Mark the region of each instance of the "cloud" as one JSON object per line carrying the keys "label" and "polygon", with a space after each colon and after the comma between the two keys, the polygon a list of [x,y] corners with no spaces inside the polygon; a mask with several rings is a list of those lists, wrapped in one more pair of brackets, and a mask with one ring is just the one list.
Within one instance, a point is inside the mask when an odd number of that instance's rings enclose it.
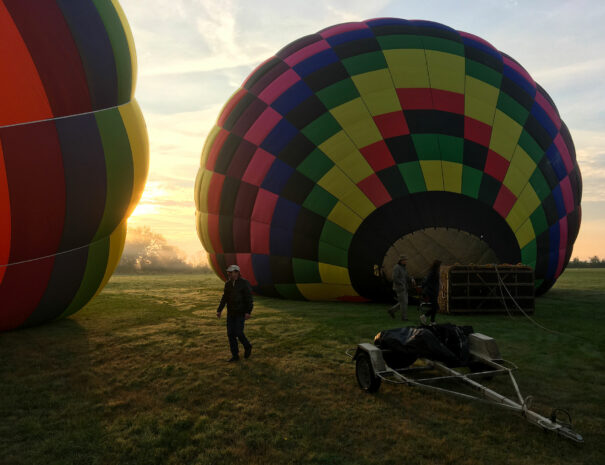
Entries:
{"label": "cloud", "polygon": [[602,76],[603,72],[605,69],[605,58],[598,57],[578,62],[560,64],[560,65],[552,68],[539,70],[533,76],[537,81],[544,80],[570,82],[577,81],[578,78],[584,78],[587,76]]}
{"label": "cloud", "polygon": [[236,29],[235,6],[233,0],[222,0],[220,3],[213,0],[202,0],[201,5],[205,14],[196,17],[196,23],[198,31],[208,44],[212,53],[216,55],[237,56],[241,55],[242,48],[237,40],[236,33]]}
{"label": "cloud", "polygon": [[602,186],[605,186],[605,134],[599,131],[575,130],[572,134],[576,148],[576,154],[578,163],[582,174],[583,186],[583,201],[605,201],[605,191]]}
{"label": "cloud", "polygon": [[[448,0],[420,2],[349,0],[173,0],[120,0],[134,33],[139,60],[139,81],[136,94],[148,126],[151,154],[148,184],[139,209],[129,222],[140,227],[146,225],[188,254],[198,254],[202,248],[195,232],[194,218],[193,187],[205,138],[214,124],[222,106],[257,65],[297,38],[310,34],[336,23],[388,16],[437,21],[484,38],[519,61],[553,98],[573,137],[583,178],[585,202],[605,200],[605,137],[602,133],[605,126],[605,92],[601,81],[605,71],[605,60],[600,52],[605,48],[605,37],[600,26],[605,20],[605,4],[599,1],[557,2],[526,2],[490,0],[465,2],[463,6]],[[584,221],[589,224],[593,210],[586,209]]]}

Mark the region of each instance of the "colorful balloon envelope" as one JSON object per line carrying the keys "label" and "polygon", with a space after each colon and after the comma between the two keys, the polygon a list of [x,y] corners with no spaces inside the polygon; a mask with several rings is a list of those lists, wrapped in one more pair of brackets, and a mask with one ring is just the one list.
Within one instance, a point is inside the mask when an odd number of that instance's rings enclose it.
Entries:
{"label": "colorful balloon envelope", "polygon": [[0,331],[32,325],[72,314],[84,306],[107,282],[120,258],[126,232],[126,219],[142,194],[148,167],[148,146],[146,129],[139,107],[133,97],[136,74],[136,57],[131,33],[119,3],[109,0],[39,0],[34,3],[17,0],[0,0],[0,56],[3,62],[0,77]]}
{"label": "colorful balloon envelope", "polygon": [[447,264],[521,263],[534,267],[537,293],[548,290],[567,265],[580,224],[581,179],[571,136],[551,99],[520,64],[479,37],[432,22],[385,18],[334,26],[295,41],[261,64],[226,103],[204,146],[195,191],[198,234],[216,272],[223,278],[225,266],[235,262],[260,294],[312,300],[342,299],[347,300],[390,298],[392,292],[387,279],[400,253],[406,254],[411,275],[422,276],[436,258]]}

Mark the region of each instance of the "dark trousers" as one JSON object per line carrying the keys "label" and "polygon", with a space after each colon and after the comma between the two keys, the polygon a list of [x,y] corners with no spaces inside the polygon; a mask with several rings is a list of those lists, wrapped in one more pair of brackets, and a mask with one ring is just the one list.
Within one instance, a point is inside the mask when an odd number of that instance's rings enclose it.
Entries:
{"label": "dark trousers", "polygon": [[434,301],[430,302],[429,309],[423,314],[427,317],[430,317],[431,322],[435,322],[435,316],[439,309],[439,305],[437,301]]}
{"label": "dark trousers", "polygon": [[231,352],[233,357],[238,357],[239,350],[238,349],[238,338],[246,350],[252,346],[244,334],[244,329],[245,319],[244,315],[237,315],[233,316],[227,315],[227,333]]}

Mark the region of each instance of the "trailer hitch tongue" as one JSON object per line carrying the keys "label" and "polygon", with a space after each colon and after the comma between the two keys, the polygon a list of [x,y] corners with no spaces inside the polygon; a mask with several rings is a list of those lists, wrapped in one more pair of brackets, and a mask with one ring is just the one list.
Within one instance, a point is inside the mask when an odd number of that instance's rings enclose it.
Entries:
{"label": "trailer hitch tongue", "polygon": [[[570,413],[567,410],[559,408],[554,408],[552,411],[549,419],[551,423],[550,425],[546,425],[544,421],[539,424],[545,428],[558,431],[557,433],[567,438],[579,443],[583,443],[584,441],[582,436],[574,431],[572,427],[572,421]],[[560,420],[557,416],[558,413],[563,413],[566,417],[567,421]]]}
{"label": "trailer hitch tongue", "polygon": [[[529,395],[524,399],[522,406],[523,410],[523,415],[526,416],[527,411],[530,410],[533,403],[533,396]],[[551,417],[551,422],[552,420],[552,415]]]}
{"label": "trailer hitch tongue", "polygon": [[[567,427],[571,427],[572,422],[571,417],[568,411],[565,410],[560,408],[554,408],[551,413],[550,418],[551,422],[560,424]],[[557,412],[559,412],[564,413],[567,417],[568,422],[563,422],[557,418]]]}

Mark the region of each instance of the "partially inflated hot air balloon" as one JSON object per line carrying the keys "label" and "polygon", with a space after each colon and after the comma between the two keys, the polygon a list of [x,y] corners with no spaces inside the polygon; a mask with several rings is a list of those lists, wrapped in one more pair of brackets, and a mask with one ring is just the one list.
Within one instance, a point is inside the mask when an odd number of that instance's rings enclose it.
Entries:
{"label": "partially inflated hot air balloon", "polygon": [[0,331],[32,325],[72,314],[85,305],[107,282],[120,258],[126,233],[126,219],[140,198],[148,169],[148,146],[146,129],[139,107],[133,97],[136,74],[136,60],[132,36],[122,10],[116,0],[80,0],[71,2],[59,0],[0,0],[0,55],[2,71],[0,75]]}
{"label": "partially inflated hot air balloon", "polygon": [[581,179],[570,134],[550,97],[517,62],[478,37],[432,22],[388,18],[336,25],[289,44],[257,68],[225,105],[204,146],[195,192],[198,234],[216,272],[222,277],[226,264],[237,263],[258,293],[301,299],[380,299],[392,295],[385,278],[401,251],[409,257],[408,268],[412,274],[421,275],[437,257],[445,263],[523,263],[535,268],[537,293],[548,290],[568,263],[580,223]]}

